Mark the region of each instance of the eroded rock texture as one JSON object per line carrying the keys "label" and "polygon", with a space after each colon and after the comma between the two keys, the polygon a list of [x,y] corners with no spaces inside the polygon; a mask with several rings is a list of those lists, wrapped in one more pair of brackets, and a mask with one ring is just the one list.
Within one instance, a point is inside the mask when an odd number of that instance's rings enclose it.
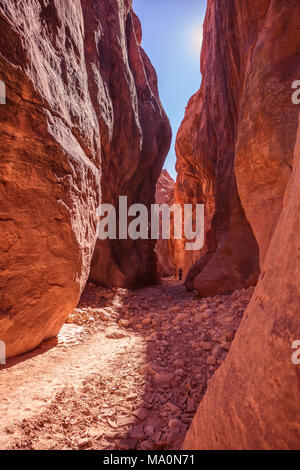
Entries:
{"label": "eroded rock texture", "polygon": [[[172,254],[169,247],[169,240],[165,240],[161,238],[157,241],[155,249],[157,257],[157,268],[160,275],[164,277],[174,275],[175,271],[174,262]],[[157,182],[156,188],[156,192],[155,203],[160,205],[163,204],[172,205],[174,201],[174,191],[175,183],[169,174],[167,170],[163,170]],[[161,235],[161,222],[160,224],[160,237]]]}
{"label": "eroded rock texture", "polygon": [[299,284],[300,274],[299,266],[300,250],[300,224],[299,220],[300,200],[300,125],[293,164],[293,172],[285,194],[284,207],[282,211],[266,257],[260,279],[225,362],[215,375],[198,410],[184,443],[185,449],[300,449],[300,412],[299,408],[300,384],[300,366],[292,363],[292,343],[300,338],[299,310],[300,306]]}
{"label": "eroded rock texture", "polygon": [[[221,167],[222,173],[216,172],[214,181],[217,207],[217,197],[228,183],[228,162],[234,167],[239,195],[243,204],[234,205],[236,242],[227,253],[233,260],[237,250],[243,253],[245,264],[256,251],[247,251],[241,238],[239,213],[244,210],[259,245],[261,270],[260,279],[225,362],[216,373],[200,406],[184,442],[185,449],[298,449],[300,444],[300,426],[299,401],[300,379],[299,366],[292,364],[292,342],[300,338],[299,310],[300,306],[299,287],[300,272],[297,263],[300,251],[299,225],[300,129],[296,143],[299,108],[291,103],[291,84],[300,74],[299,46],[300,42],[300,6],[298,1],[254,1],[247,5],[243,2],[221,0],[217,2],[209,1],[205,25],[202,65],[204,74],[203,97],[214,111],[218,123],[211,128],[211,143],[217,150],[216,168]],[[213,274],[219,262],[219,269],[224,269],[224,260],[218,256],[219,250],[229,245],[223,231],[223,242],[193,282],[202,293],[209,281],[218,277]],[[230,142],[229,130],[234,134],[233,159],[227,160],[222,141]],[[205,81],[209,73],[215,74],[215,84],[219,83],[219,71],[224,87],[209,88],[205,93]],[[224,74],[218,69],[211,69],[218,59],[223,66]],[[231,175],[231,191],[235,192],[235,178]],[[218,218],[218,211],[212,222],[213,227]],[[221,112],[220,100],[226,113]],[[201,161],[206,161],[204,152]],[[244,226],[247,222],[243,214]],[[208,128],[205,123],[204,134]],[[210,52],[210,61],[206,60]]]}
{"label": "eroded rock texture", "polygon": [[[34,348],[43,340],[56,335],[66,317],[76,305],[89,273],[91,258],[95,246],[101,188],[105,199],[126,191],[132,202],[143,193],[145,202],[154,197],[155,185],[168,144],[169,126],[158,99],[155,73],[140,46],[141,29],[128,1],[48,1],[44,0],[8,1],[0,0],[0,60],[1,78],[6,84],[7,104],[0,106],[1,119],[0,124],[0,188],[1,196],[0,219],[0,339],[6,342],[8,357]],[[145,243],[143,259],[136,254],[139,249],[129,244],[123,255],[129,265],[135,265],[132,280],[139,272],[139,262],[145,272],[145,258],[155,264],[152,245]],[[106,273],[106,267],[114,262],[103,249],[102,274]]]}
{"label": "eroded rock texture", "polygon": [[262,9],[262,2],[258,2],[255,9],[259,26],[256,41],[252,39],[252,28],[246,26],[251,19],[245,11],[238,11],[241,27],[248,32],[246,45],[253,48],[249,54],[243,79],[242,95],[239,105],[238,123],[235,156],[235,170],[239,193],[246,216],[252,228],[260,250],[260,261],[262,265],[283,206],[284,193],[292,171],[294,145],[297,128],[299,108],[291,103],[292,92],[291,85],[300,75],[300,5],[298,1],[277,1],[265,1],[266,7]]}
{"label": "eroded rock texture", "polygon": [[[255,284],[258,272],[256,239],[259,246],[260,265],[262,264],[281,210],[284,192],[290,174],[297,119],[297,106],[291,106],[291,84],[299,74],[299,2],[254,1],[249,8],[242,2],[225,1],[209,2],[205,24],[201,63],[203,78],[201,89],[191,100],[177,139],[179,182],[174,194],[182,187],[180,199],[184,201],[197,199],[205,202],[207,235],[205,248],[200,260],[190,270],[185,284],[189,288],[196,287],[203,296]],[[226,12],[220,16],[220,11]]]}
{"label": "eroded rock texture", "polygon": [[[204,172],[201,167],[199,151],[199,138],[201,131],[199,124],[202,111],[201,99],[202,93],[200,89],[190,100],[187,106],[184,119],[179,129],[176,140],[176,150],[177,160],[176,164],[177,176],[174,195],[174,203],[183,205],[186,204],[204,204],[205,214],[205,239],[210,229],[215,207],[213,180],[213,172],[208,166]],[[185,238],[176,241],[172,235],[169,245],[175,261],[176,269],[182,268],[184,277],[188,274],[191,267],[201,258],[207,253],[207,241],[201,251],[186,251],[185,246],[186,242]],[[193,290],[193,284],[189,285]]]}
{"label": "eroded rock texture", "polygon": [[[115,21],[116,14],[112,15],[112,20],[102,25],[104,17],[110,18],[112,8],[116,9],[117,1],[99,2],[87,20],[87,25],[93,24],[93,30],[98,30],[99,36],[97,47],[93,47],[95,39],[93,34],[88,34],[88,45],[93,54],[88,56],[91,69],[99,70],[102,78],[96,95],[104,96],[103,103],[97,103],[100,110],[100,125],[102,140],[103,170],[101,184],[103,202],[113,204],[117,209],[119,196],[128,196],[128,206],[136,202],[146,205],[150,215],[150,205],[155,202],[155,187],[165,158],[170,146],[171,136],[170,125],[159,100],[156,73],[141,46],[141,28],[138,18],[132,13],[128,13],[128,6],[120,7],[121,21]],[[92,262],[90,278],[94,283],[102,285],[133,288],[157,282],[156,258],[154,252],[155,240],[98,240]]]}
{"label": "eroded rock texture", "polygon": [[[205,202],[207,208],[205,221],[208,229],[205,250],[207,254],[190,272],[186,283],[188,287],[196,287],[203,296],[254,284],[257,279],[258,270],[256,238],[260,248],[260,256],[262,261],[281,208],[283,195],[291,170],[292,149],[290,143],[296,131],[296,107],[291,105],[291,84],[299,69],[298,2],[260,1],[251,2],[251,6],[242,2],[224,0],[216,2],[209,2],[205,24],[201,63],[203,79],[200,91],[191,99],[177,141],[179,184],[182,188],[181,199],[191,201],[197,197]],[[182,179],[189,190],[185,189]]]}
{"label": "eroded rock texture", "polygon": [[7,356],[15,355],[30,349],[58,332],[66,315],[74,308],[87,278],[96,232],[96,209],[99,203],[100,134],[96,114],[90,99],[83,41],[84,24],[80,2],[41,2],[34,1],[0,1],[0,57],[1,77],[7,87],[7,104],[1,106],[0,139],[1,242],[0,303],[0,338],[7,343]]}

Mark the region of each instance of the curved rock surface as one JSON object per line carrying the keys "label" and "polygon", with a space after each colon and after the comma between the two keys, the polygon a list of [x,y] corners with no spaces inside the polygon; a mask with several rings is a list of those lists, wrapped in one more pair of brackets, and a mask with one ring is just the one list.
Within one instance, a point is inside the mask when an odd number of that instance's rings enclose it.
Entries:
{"label": "curved rock surface", "polygon": [[[155,249],[157,257],[157,267],[159,274],[163,277],[170,276],[174,275],[175,271],[174,263],[170,252],[169,245],[169,240],[159,239],[156,243]],[[168,171],[164,169],[161,174],[157,182],[156,188],[156,192],[155,203],[160,205],[163,204],[168,204],[170,207],[173,203],[175,182],[169,174]],[[161,219],[160,221],[160,228],[161,226]]]}
{"label": "curved rock surface", "polygon": [[292,354],[297,352],[292,348],[293,342],[300,339],[299,309],[300,305],[299,284],[300,274],[299,265],[293,261],[300,258],[300,223],[299,219],[300,201],[300,124],[295,152],[292,176],[285,194],[284,207],[282,211],[264,263],[260,279],[225,362],[215,374],[200,405],[184,443],[184,449],[299,449],[300,441],[300,413],[299,409],[300,377],[300,365],[292,363]]}
{"label": "curved rock surface", "polygon": [[0,1],[0,59],[1,75],[7,90],[7,104],[1,106],[0,139],[1,158],[0,167],[1,216],[0,329],[0,339],[6,343],[8,356],[19,354],[36,346],[44,339],[56,335],[69,312],[75,307],[86,281],[95,240],[97,223],[96,209],[100,201],[100,135],[96,114],[90,99],[88,77],[86,70],[83,37],[84,25],[80,2],[53,2],[53,5],[33,0],[29,2]]}
{"label": "curved rock surface", "polygon": [[[169,124],[158,99],[156,77],[149,61],[139,45],[141,38],[140,24],[131,9],[131,2],[113,0],[92,2],[83,0],[46,2],[36,0],[6,1],[0,0],[0,59],[1,79],[6,83],[7,105],[0,105],[0,191],[1,195],[0,222],[0,339],[6,343],[8,357],[33,349],[43,340],[56,335],[67,316],[75,307],[88,277],[98,224],[97,209],[101,199],[110,202],[121,193],[127,194],[131,202],[149,202],[154,196],[156,180],[159,175],[164,156],[168,149],[170,134]],[[156,266],[152,243],[125,243],[121,259],[119,253],[108,245],[97,256],[102,257],[100,283],[104,278],[111,283],[115,281],[116,262],[134,266],[131,278],[133,284],[138,276],[141,283],[148,279],[148,267]]]}
{"label": "curved rock surface", "polygon": [[[188,276],[185,282],[186,286],[191,277],[190,270],[193,265],[208,252],[208,235],[211,229],[211,224],[215,210],[215,196],[213,180],[214,171],[208,160],[201,160],[202,153],[200,140],[205,117],[203,114],[203,93],[201,88],[190,100],[187,106],[184,118],[177,134],[175,147],[177,159],[176,164],[177,176],[174,194],[174,202],[183,206],[185,204],[204,204],[205,216],[205,245],[201,251],[188,251],[185,249],[186,239],[176,240],[172,237],[169,244],[174,260],[177,269],[182,268],[184,277]],[[189,285],[191,291],[194,287],[191,281]],[[200,124],[201,119],[203,123],[201,128]],[[205,143],[205,148],[209,148]]]}
{"label": "curved rock surface", "polygon": [[192,201],[195,197],[206,204],[206,225],[208,230],[204,254],[208,254],[189,273],[186,284],[188,288],[196,287],[202,295],[211,295],[255,284],[259,270],[257,240],[260,250],[260,262],[263,260],[281,209],[284,191],[291,172],[292,148],[291,141],[295,138],[297,117],[297,106],[291,106],[291,85],[298,75],[299,65],[298,34],[299,2],[253,1],[248,9],[242,2],[223,0],[217,3],[209,2],[204,28],[204,39],[201,58],[202,82],[201,89],[191,100],[177,138],[179,184],[183,189],[180,199],[184,202]]}
{"label": "curved rock surface", "polygon": [[[88,34],[88,43],[93,54],[89,54],[89,63],[92,69],[99,70],[102,78],[95,96],[103,96],[102,90],[106,90],[102,103],[97,103],[100,110],[100,125],[102,140],[102,153],[103,157],[101,186],[103,203],[109,203],[118,208],[120,196],[128,196],[128,206],[134,203],[141,203],[147,206],[150,215],[150,205],[155,202],[155,186],[171,143],[171,132],[170,125],[159,99],[156,73],[140,44],[142,37],[140,21],[126,6],[120,6],[120,22],[109,21],[103,26],[102,18],[109,17],[110,11],[119,4],[115,0],[100,2],[86,21],[88,25],[93,24],[100,37],[97,48],[93,47],[94,34]],[[155,240],[98,240],[92,262],[90,280],[99,285],[132,288],[140,287],[157,282],[156,256],[154,252]]]}
{"label": "curved rock surface", "polygon": [[[297,129],[299,108],[291,102],[292,91],[291,86],[294,80],[300,76],[300,5],[298,1],[277,1],[265,2],[267,8],[262,22],[258,22],[257,36],[255,42],[249,35],[246,46],[252,50],[247,59],[238,117],[238,128],[235,152],[235,171],[239,195],[248,220],[252,228],[260,250],[260,264],[262,265],[282,209],[285,190],[292,172],[294,146]],[[247,13],[242,10],[238,12],[241,25],[249,21]],[[261,1],[256,8],[261,10]]]}
{"label": "curved rock surface", "polygon": [[[204,68],[203,99],[215,114],[218,124],[209,127],[204,120],[199,121],[205,132],[210,128],[212,146],[216,148],[216,172],[214,176],[216,208],[212,226],[220,236],[215,253],[209,254],[210,233],[208,237],[208,253],[194,269],[188,281],[202,293],[216,292],[216,281],[220,280],[220,286],[228,286],[233,279],[243,279],[238,272],[229,273],[236,266],[235,253],[244,257],[243,265],[248,266],[256,251],[248,251],[239,228],[242,219],[236,215],[243,214],[243,227],[250,223],[259,246],[261,273],[256,289],[225,361],[213,378],[185,439],[184,449],[298,449],[300,441],[299,387],[300,381],[299,366],[292,363],[292,343],[300,338],[299,317],[300,299],[298,291],[300,275],[297,263],[300,247],[299,229],[300,127],[297,132],[299,108],[291,102],[291,84],[300,74],[299,48],[300,40],[300,6],[298,1],[252,1],[250,6],[238,1],[222,0],[218,2],[209,1],[205,23],[202,62]],[[230,178],[231,195],[236,193],[236,181],[241,204],[237,196],[238,205],[223,192],[223,205],[235,209],[227,214],[231,222],[233,215],[235,231],[220,231],[218,201]],[[232,157],[227,162],[223,142],[232,142],[229,132],[233,135]],[[222,87],[205,85],[210,72],[217,85],[221,75]],[[230,233],[238,235],[229,246]],[[226,259],[232,259],[232,268],[227,269]],[[218,269],[224,272],[223,279],[219,279]],[[225,250],[226,258],[220,258],[219,253]],[[200,161],[206,161],[204,151]],[[256,270],[252,269],[247,272],[254,275]],[[226,112],[221,112],[220,101]],[[214,69],[217,60],[221,66]]]}

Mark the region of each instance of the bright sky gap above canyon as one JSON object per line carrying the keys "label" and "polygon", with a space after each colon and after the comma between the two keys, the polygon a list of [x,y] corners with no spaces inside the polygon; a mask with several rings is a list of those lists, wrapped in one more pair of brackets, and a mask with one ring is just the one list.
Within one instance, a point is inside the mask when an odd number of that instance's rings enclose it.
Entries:
{"label": "bright sky gap above canyon", "polygon": [[175,165],[176,161],[175,150],[175,142],[178,129],[184,116],[185,108],[189,99],[200,87],[201,79],[199,72],[199,60],[202,41],[202,25],[204,20],[206,8],[206,0],[134,0],[133,6],[142,23],[143,35],[142,45],[154,66],[158,76],[158,83],[161,101],[170,120],[173,134],[172,144],[164,166],[173,178],[176,178]]}

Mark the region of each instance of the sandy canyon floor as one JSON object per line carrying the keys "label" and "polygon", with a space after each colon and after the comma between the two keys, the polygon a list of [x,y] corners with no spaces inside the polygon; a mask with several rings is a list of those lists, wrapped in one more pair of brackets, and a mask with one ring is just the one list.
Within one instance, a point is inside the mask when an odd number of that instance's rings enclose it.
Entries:
{"label": "sandy canyon floor", "polygon": [[31,353],[9,360],[5,366],[0,366],[0,449],[145,449],[179,449],[197,408],[215,371],[225,359],[244,312],[254,289],[236,291],[231,295],[199,299],[195,293],[188,293],[179,281],[166,279],[159,285],[135,291],[97,288],[89,283],[79,305],[67,320],[57,339],[50,340]]}

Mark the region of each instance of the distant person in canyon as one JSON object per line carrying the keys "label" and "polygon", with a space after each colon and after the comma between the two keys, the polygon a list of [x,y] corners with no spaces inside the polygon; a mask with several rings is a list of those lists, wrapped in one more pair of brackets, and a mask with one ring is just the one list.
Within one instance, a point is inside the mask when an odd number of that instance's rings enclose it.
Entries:
{"label": "distant person in canyon", "polygon": [[178,271],[179,279],[180,280],[182,280],[183,270],[181,267]]}

